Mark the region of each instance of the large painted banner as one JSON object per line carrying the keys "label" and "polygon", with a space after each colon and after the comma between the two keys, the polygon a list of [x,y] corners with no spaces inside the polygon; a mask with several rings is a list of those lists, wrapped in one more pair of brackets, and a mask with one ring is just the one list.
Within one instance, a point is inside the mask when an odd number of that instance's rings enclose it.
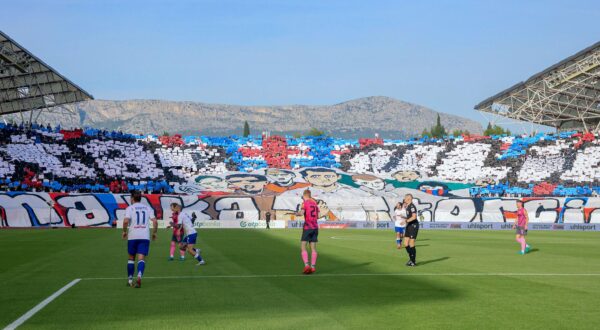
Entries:
{"label": "large painted banner", "polygon": [[[413,189],[398,188],[396,197],[353,194],[349,191],[329,194],[315,191],[313,195],[319,200],[321,221],[334,227],[346,221],[373,223],[382,223],[390,221],[394,206],[406,192],[413,194],[420,221],[427,223],[502,223],[512,221],[516,214],[516,199],[504,198],[468,198],[452,196],[436,196]],[[95,226],[116,226],[117,220],[123,218],[125,209],[130,203],[129,194],[81,194],[0,192],[0,214],[2,227]],[[208,192],[196,195],[171,195],[151,194],[143,196],[143,202],[153,208],[156,218],[169,220],[171,216],[170,204],[174,202],[183,205],[184,210],[194,213],[198,221],[212,221],[230,220],[243,221],[247,224],[266,219],[291,221],[303,219],[295,215],[301,202],[300,191],[294,194],[265,194],[247,195],[219,192]],[[600,223],[600,198],[525,198],[524,204],[529,213],[531,224],[577,224]]]}

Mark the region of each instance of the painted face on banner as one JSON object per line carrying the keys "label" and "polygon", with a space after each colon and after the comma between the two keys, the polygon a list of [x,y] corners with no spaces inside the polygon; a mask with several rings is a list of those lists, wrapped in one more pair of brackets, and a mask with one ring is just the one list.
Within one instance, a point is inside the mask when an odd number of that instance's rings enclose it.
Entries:
{"label": "painted face on banner", "polygon": [[316,171],[306,170],[306,175],[304,179],[309,183],[315,187],[329,187],[337,185],[337,182],[340,176],[336,172],[332,171]]}
{"label": "painted face on banner", "polygon": [[416,181],[420,176],[418,172],[414,171],[399,171],[393,174],[394,179],[395,179],[400,182],[405,182]]}
{"label": "painted face on banner", "polygon": [[369,180],[359,179],[355,179],[354,182],[359,185],[367,188],[373,190],[378,190],[376,191],[384,190],[386,185],[384,181],[381,179]]}
{"label": "painted face on banner", "polygon": [[276,183],[281,186],[289,186],[293,184],[293,179],[295,178],[295,174],[293,172],[285,170],[277,169],[273,169],[271,168],[266,170],[266,174],[270,180]]}
{"label": "painted face on banner", "polygon": [[266,177],[259,175],[235,175],[237,176],[228,177],[228,182],[230,186],[241,190],[246,193],[251,194],[257,194],[261,193],[264,187],[267,183]]}
{"label": "painted face on banner", "polygon": [[200,186],[206,190],[211,191],[229,191],[227,182],[221,178],[217,177],[209,176],[205,176],[207,177],[199,177],[195,179],[196,183]]}

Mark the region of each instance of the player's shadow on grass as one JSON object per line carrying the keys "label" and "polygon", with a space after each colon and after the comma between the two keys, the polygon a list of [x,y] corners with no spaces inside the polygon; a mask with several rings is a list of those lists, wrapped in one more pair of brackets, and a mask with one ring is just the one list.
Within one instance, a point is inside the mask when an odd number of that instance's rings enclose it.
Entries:
{"label": "player's shadow on grass", "polygon": [[[354,243],[355,248],[364,243],[365,249],[348,249],[343,245],[333,241],[319,243],[318,248],[319,255],[315,275],[302,275],[303,266],[300,252],[299,231],[269,232],[258,230],[214,231],[215,235],[205,234],[207,246],[207,258],[212,254],[210,261],[218,269],[220,263],[235,263],[225,275],[236,275],[229,273],[236,267],[235,273],[258,275],[298,275],[298,277],[267,277],[248,280],[258,287],[270,287],[284,296],[290,296],[299,301],[315,301],[315,297],[319,297],[315,303],[324,309],[334,306],[364,306],[403,303],[403,298],[408,294],[412,301],[438,301],[459,299],[460,294],[457,289],[427,277],[407,276],[397,280],[390,280],[389,276],[396,276],[405,272],[410,275],[419,269],[397,266],[397,259],[390,259],[384,251],[371,251],[375,245],[367,241]],[[245,237],[252,236],[262,238],[254,241],[250,247],[236,244],[223,244],[223,240],[211,241],[211,237],[221,238],[217,236],[229,236],[232,242],[236,242],[236,236]],[[420,265],[446,260],[448,257],[420,262]],[[329,237],[328,232],[323,230],[322,236]],[[389,268],[390,263],[396,266]]]}
{"label": "player's shadow on grass", "polygon": [[440,257],[442,258],[433,259],[417,262],[417,265],[420,266],[432,263],[444,261],[450,259],[450,257]]}
{"label": "player's shadow on grass", "polygon": [[[405,307],[409,311],[420,303],[442,304],[461,299],[461,288],[437,277],[419,276],[420,268],[405,267],[400,261],[404,261],[404,253],[400,253],[401,259],[388,247],[378,241],[358,241],[354,242],[325,240],[318,245],[319,253],[316,275],[302,275],[303,264],[300,253],[300,230],[267,231],[226,229],[222,230],[201,230],[198,244],[208,262],[206,266],[196,267],[193,260],[169,262],[160,254],[169,251],[169,237],[153,242],[156,253],[150,253],[144,288],[137,290],[125,288],[124,281],[82,281],[58,299],[78,306],[75,313],[63,321],[64,327],[85,328],[93,321],[97,327],[114,327],[116,318],[119,322],[134,320],[160,321],[158,327],[168,327],[170,320],[185,318],[185,322],[197,322],[197,326],[210,327],[211,322],[223,322],[231,328],[255,327],[262,318],[267,325],[263,328],[286,328],[303,321],[322,322],[328,326],[352,327],[355,316],[380,318],[382,308],[392,308],[400,314]],[[121,277],[124,269],[120,252],[124,245],[117,246],[118,233],[111,234],[110,240],[106,239],[103,249],[111,249],[116,258],[98,258],[98,262],[91,265],[91,269],[100,274],[106,274],[106,269]],[[59,315],[65,306],[54,302],[43,310],[37,319],[42,320],[51,315]],[[183,309],[174,297],[188,297],[196,309],[202,312],[202,318]],[[332,231],[323,230],[321,235],[327,238]],[[89,251],[101,251],[99,247],[90,245]],[[96,297],[93,305],[88,305],[90,295]],[[112,315],[109,319],[98,319],[97,315]],[[266,322],[276,315],[277,323]],[[161,239],[167,236],[163,231]],[[435,262],[430,260],[419,264]]]}

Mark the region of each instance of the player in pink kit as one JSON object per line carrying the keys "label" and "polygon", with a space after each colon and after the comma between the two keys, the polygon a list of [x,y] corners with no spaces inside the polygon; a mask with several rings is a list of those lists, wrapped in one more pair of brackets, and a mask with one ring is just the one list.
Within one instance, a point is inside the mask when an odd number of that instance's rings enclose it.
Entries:
{"label": "player in pink kit", "polygon": [[[301,255],[305,266],[303,272],[308,275],[316,271],[316,265],[317,255],[316,244],[318,241],[318,228],[319,208],[317,203],[311,196],[310,190],[306,189],[303,193],[303,203],[301,207],[302,212],[298,212],[298,216],[304,216],[304,223],[301,241]],[[310,244],[311,256],[311,262],[309,262],[307,247]]]}
{"label": "player in pink kit", "polygon": [[[167,228],[171,227],[173,228],[173,232],[170,245],[170,255],[168,260],[171,261],[174,259],[174,253],[177,246],[181,243],[182,239],[182,230],[179,226],[178,216],[179,214],[176,207],[179,204],[173,203],[170,205],[172,213],[172,220]],[[185,261],[185,250],[180,250],[180,261]]]}
{"label": "player in pink kit", "polygon": [[519,254],[523,255],[530,251],[530,246],[526,242],[525,236],[527,235],[528,227],[528,212],[524,209],[522,201],[517,201],[517,218],[513,227],[516,231],[516,241],[521,244],[521,249]]}

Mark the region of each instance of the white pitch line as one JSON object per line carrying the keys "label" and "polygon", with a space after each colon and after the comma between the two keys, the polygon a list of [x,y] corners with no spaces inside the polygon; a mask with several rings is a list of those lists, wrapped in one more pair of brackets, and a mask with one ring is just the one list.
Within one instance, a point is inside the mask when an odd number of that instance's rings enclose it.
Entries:
{"label": "white pitch line", "polygon": [[12,323],[5,327],[4,330],[9,330],[15,329],[21,325],[55,299],[70,288],[79,282],[82,279],[75,279],[63,287],[41,302]]}
{"label": "white pitch line", "polygon": [[[320,277],[362,277],[393,276],[400,277],[423,276],[496,276],[527,276],[550,277],[555,276],[559,277],[572,276],[576,277],[579,276],[583,277],[588,276],[600,276],[600,273],[387,273],[371,274],[367,273],[363,274],[358,273],[354,274],[335,274],[316,274],[312,275],[298,274],[279,274],[235,275],[217,275],[195,276],[147,276],[143,279],[204,279],[255,278],[278,278],[301,277],[311,278]],[[125,280],[125,277],[99,277],[97,278],[83,278],[80,280]]]}

